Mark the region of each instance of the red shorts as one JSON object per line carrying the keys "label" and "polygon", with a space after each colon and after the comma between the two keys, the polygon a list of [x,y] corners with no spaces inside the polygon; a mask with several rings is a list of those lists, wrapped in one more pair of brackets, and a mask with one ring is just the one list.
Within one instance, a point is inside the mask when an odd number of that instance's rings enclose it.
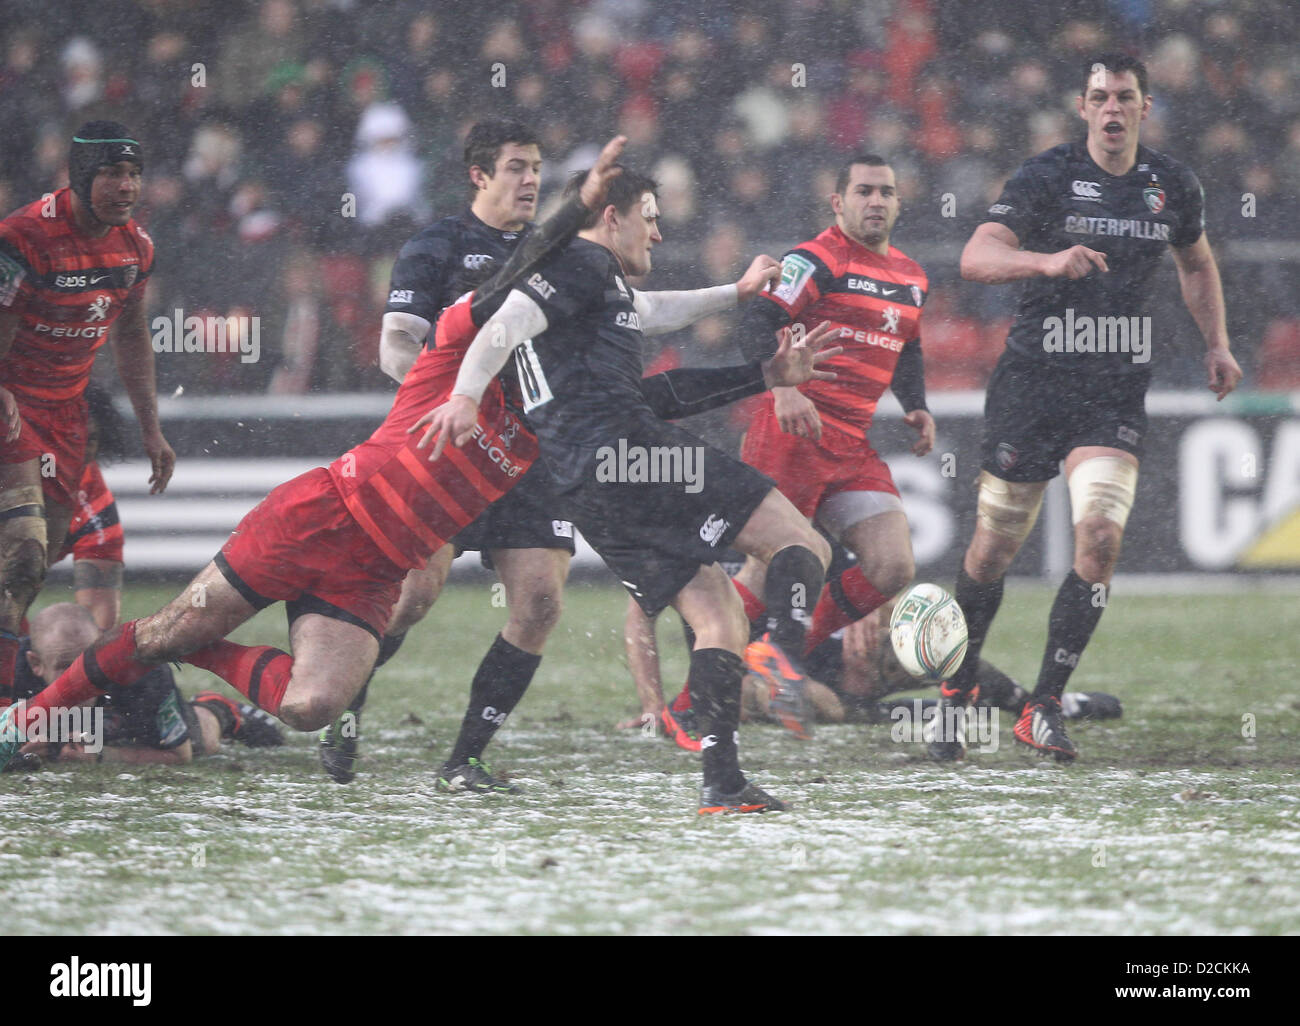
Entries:
{"label": "red shorts", "polygon": [[779,490],[810,520],[814,519],[819,507],[832,495],[854,491],[898,493],[888,466],[868,444],[824,423],[822,441],[814,441],[781,431],[771,403],[766,403],[753,418],[745,438],[741,456],[744,461],[772,479]]}
{"label": "red shorts", "polygon": [[85,454],[89,428],[88,409],[83,396],[53,406],[26,405],[19,401],[19,411],[22,423],[19,437],[11,443],[0,440],[0,464],[19,464],[35,459],[46,499],[68,509],[77,507],[76,497],[85,462]]}
{"label": "red shorts", "polygon": [[92,461],[85,465],[76,496],[76,508],[55,563],[71,553],[76,561],[91,559],[123,563],[124,536],[113,495],[107,486],[97,463]]}
{"label": "red shorts", "polygon": [[227,579],[250,603],[261,608],[274,601],[297,602],[301,611],[318,612],[361,625],[380,638],[384,633],[407,571],[386,557],[353,519],[325,468],[316,468],[276,488],[241,521],[215,560]]}

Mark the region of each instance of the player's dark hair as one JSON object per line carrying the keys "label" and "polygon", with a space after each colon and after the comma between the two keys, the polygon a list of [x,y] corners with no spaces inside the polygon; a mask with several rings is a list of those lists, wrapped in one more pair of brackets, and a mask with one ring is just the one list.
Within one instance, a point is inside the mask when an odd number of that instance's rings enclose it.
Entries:
{"label": "player's dark hair", "polygon": [[123,458],[130,452],[125,418],[117,411],[111,392],[96,383],[89,383],[85,393],[89,416],[91,439],[95,447],[93,458],[103,465]]}
{"label": "player's dark hair", "polygon": [[[657,197],[660,186],[656,180],[649,176],[632,170],[621,164],[616,164],[623,172],[613,178],[609,186],[604,206],[613,205],[620,214],[625,215],[636,205],[640,204],[645,193],[649,192]],[[565,187],[564,195],[568,197],[578,192],[587,178],[588,169],[574,174]],[[581,226],[584,230],[596,227],[600,223],[603,213],[603,206],[601,210],[590,212]]]}
{"label": "player's dark hair", "polygon": [[1099,66],[1114,75],[1126,72],[1135,74],[1140,92],[1144,97],[1148,95],[1148,82],[1146,66],[1142,61],[1130,55],[1116,52],[1095,55],[1087,61],[1084,67],[1083,84],[1080,94],[1086,96],[1093,76]]}
{"label": "player's dark hair", "polygon": [[[488,119],[474,124],[467,135],[464,148],[464,164],[467,175],[473,166],[479,166],[490,179],[493,175],[503,146],[510,143],[522,146],[540,145],[540,136],[533,128],[518,120]],[[470,182],[471,193],[477,190]]]}
{"label": "player's dark hair", "polygon": [[880,166],[889,166],[888,160],[876,154],[859,154],[850,159],[839,171],[837,175],[835,189],[836,194],[843,195],[850,181],[852,169],[855,165]]}

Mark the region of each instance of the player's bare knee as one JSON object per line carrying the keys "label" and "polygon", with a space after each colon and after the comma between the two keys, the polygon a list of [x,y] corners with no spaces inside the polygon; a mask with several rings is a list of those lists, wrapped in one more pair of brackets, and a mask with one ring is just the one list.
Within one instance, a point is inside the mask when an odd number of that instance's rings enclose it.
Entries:
{"label": "player's bare knee", "polygon": [[279,718],[289,726],[300,731],[312,731],[321,729],[333,722],[346,707],[346,699],[334,699],[322,692],[302,689],[295,694],[291,685],[290,692],[286,694],[279,711]]}
{"label": "player's bare knee", "polygon": [[1086,580],[1098,581],[1108,579],[1118,560],[1124,531],[1116,522],[1104,517],[1084,517],[1075,527],[1078,560],[1089,572],[1079,574]]}
{"label": "player's bare knee", "polygon": [[911,582],[915,574],[915,565],[910,553],[901,553],[879,563],[867,576],[870,582],[882,596],[891,597],[903,591]]}
{"label": "player's bare knee", "polygon": [[532,638],[544,640],[558,623],[563,609],[562,591],[549,589],[544,589],[526,594],[520,601],[511,605],[510,618],[517,632]]}

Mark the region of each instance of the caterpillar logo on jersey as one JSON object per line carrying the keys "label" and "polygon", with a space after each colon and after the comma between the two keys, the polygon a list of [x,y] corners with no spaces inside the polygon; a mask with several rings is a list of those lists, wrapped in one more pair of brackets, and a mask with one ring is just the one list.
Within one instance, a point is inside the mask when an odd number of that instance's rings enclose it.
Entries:
{"label": "caterpillar logo on jersey", "polygon": [[638,314],[634,311],[623,311],[616,314],[615,324],[619,327],[624,327],[633,330],[640,331],[641,327]]}
{"label": "caterpillar logo on jersey", "polygon": [[390,291],[388,302],[392,305],[401,304],[408,305],[413,302],[413,290],[405,289],[395,289]]}
{"label": "caterpillar logo on jersey", "polygon": [[711,513],[700,529],[699,534],[701,539],[709,545],[715,547],[722,536],[729,527],[729,523],[723,517]]}
{"label": "caterpillar logo on jersey", "polygon": [[780,278],[774,296],[786,303],[792,303],[804,285],[814,274],[815,268],[811,261],[797,253],[790,253],[783,258]]}
{"label": "caterpillar logo on jersey", "polygon": [[1079,180],[1072,181],[1072,189],[1073,195],[1077,198],[1088,200],[1097,201],[1101,201],[1100,188],[1099,183]]}
{"label": "caterpillar logo on jersey", "polygon": [[555,287],[542,277],[540,273],[534,273],[527,281],[528,286],[538,293],[542,298],[547,299],[553,297],[556,291]]}
{"label": "caterpillar logo on jersey", "polygon": [[481,718],[499,727],[505,723],[509,713],[498,711],[494,706],[485,706],[481,714]]}

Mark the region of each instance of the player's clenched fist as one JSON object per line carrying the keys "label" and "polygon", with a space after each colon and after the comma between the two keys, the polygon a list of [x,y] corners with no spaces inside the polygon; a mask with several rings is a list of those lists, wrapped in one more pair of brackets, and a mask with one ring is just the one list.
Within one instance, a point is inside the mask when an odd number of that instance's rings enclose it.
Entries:
{"label": "player's clenched fist", "polygon": [[739,300],[743,302],[758,294],[770,283],[775,282],[780,274],[781,264],[773,258],[765,254],[760,254],[753,260],[743,276],[736,283]]}
{"label": "player's clenched fist", "polygon": [[1045,262],[1043,272],[1047,277],[1056,278],[1078,279],[1086,276],[1094,270],[1105,272],[1109,270],[1105,254],[1081,245],[1049,255]]}

